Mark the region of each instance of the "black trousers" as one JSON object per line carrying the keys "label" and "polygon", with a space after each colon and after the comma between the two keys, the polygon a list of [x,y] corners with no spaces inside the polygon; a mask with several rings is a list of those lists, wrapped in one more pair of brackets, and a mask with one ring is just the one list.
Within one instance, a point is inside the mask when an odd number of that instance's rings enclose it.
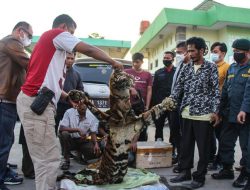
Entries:
{"label": "black trousers", "polygon": [[212,130],[212,128],[209,121],[201,121],[186,119],[182,119],[181,131],[182,133],[181,146],[180,159],[179,157],[181,171],[182,170],[189,170],[194,167],[193,166],[194,159],[195,141],[197,144],[199,155],[199,159],[197,169],[197,171],[193,173],[193,179],[200,182],[204,182],[205,180],[205,176],[207,172],[207,168],[208,164],[210,147],[210,142]]}
{"label": "black trousers", "polygon": [[23,144],[22,145],[23,156],[22,161],[22,171],[25,177],[26,176],[33,176],[35,173],[33,163],[30,156],[28,148],[26,143],[25,143]]}
{"label": "black trousers", "polygon": [[72,138],[69,132],[63,131],[57,136],[59,136],[60,144],[64,151],[63,150],[63,155],[65,159],[69,159],[70,151],[73,150],[77,150],[77,152],[83,155],[86,160],[97,158],[97,155],[94,154],[94,147],[93,143],[89,141],[85,141],[80,138]]}
{"label": "black trousers", "polygon": [[171,112],[170,113],[169,125],[170,129],[170,137],[169,141],[171,142],[174,147],[176,147],[178,156],[180,153],[180,146],[181,134],[180,123],[181,117],[179,113],[179,111],[173,111]]}
{"label": "black trousers", "polygon": [[71,108],[71,106],[69,104],[59,103],[58,102],[57,107],[55,121],[56,125],[55,126],[55,131],[57,136],[58,134],[58,129],[60,121],[63,119],[64,114],[66,111],[67,110]]}
{"label": "black trousers", "polygon": [[[156,129],[155,136],[155,140],[158,140],[156,139],[161,138],[163,140],[164,140],[163,137],[163,128],[165,125],[165,121],[167,117],[169,122],[170,120],[170,114],[169,112],[165,112],[165,113],[161,115],[158,119],[154,119],[154,121]],[[169,141],[171,138],[170,136],[170,138]],[[172,143],[171,141],[170,143]]]}
{"label": "black trousers", "polygon": [[26,176],[31,176],[35,174],[34,169],[33,163],[31,159],[27,145],[26,140],[24,133],[23,127],[21,124],[19,139],[19,144],[22,144],[22,150],[23,154],[22,163],[22,171],[25,177]]}
{"label": "black trousers", "polygon": [[234,160],[234,150],[238,136],[239,138],[239,142],[242,153],[242,157],[240,161],[240,165],[243,166],[247,166],[248,143],[249,133],[249,124],[245,124],[243,125],[236,123],[230,123],[225,119],[223,119],[223,129],[221,133],[220,142],[219,156],[220,156],[222,164],[229,165],[233,165],[235,161]]}
{"label": "black trousers", "polygon": [[[223,123],[222,121],[219,125],[213,128],[213,131],[211,135],[212,135],[211,140],[211,147],[210,151],[209,162],[213,162],[220,163],[219,148],[220,150],[220,140],[221,132],[223,127]],[[217,140],[218,142],[218,148],[217,145]]]}

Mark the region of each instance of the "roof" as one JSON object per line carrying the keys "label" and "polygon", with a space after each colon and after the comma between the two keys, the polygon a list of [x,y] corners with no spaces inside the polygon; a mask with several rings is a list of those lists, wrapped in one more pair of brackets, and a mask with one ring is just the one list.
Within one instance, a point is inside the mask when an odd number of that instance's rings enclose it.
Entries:
{"label": "roof", "polygon": [[[240,25],[241,26],[250,28],[250,9],[241,8],[237,7],[231,7],[223,5],[218,3],[214,3],[208,10],[203,10],[205,5],[198,7],[194,10],[186,10],[180,9],[164,8],[147,29],[131,50],[132,53],[141,51],[144,47],[164,29],[168,32],[167,25],[186,26],[199,26],[210,29],[213,27],[222,27],[227,25],[234,26]],[[207,2],[212,2],[210,1],[204,1]]]}
{"label": "roof", "polygon": [[212,0],[204,0],[204,1],[193,9],[194,10],[203,10],[207,11],[208,10],[213,6],[217,4],[218,5],[223,5],[223,4],[216,2]]}
{"label": "roof", "polygon": [[[110,56],[114,57],[113,56],[122,58],[125,57],[125,56],[131,47],[131,41],[115,40],[105,39],[87,38],[78,38],[82,41],[91,45],[99,47],[101,49],[105,50],[109,49],[110,55]],[[41,36],[33,36],[32,40],[32,44],[30,48],[31,49],[33,49],[34,46],[38,41],[40,37]]]}
{"label": "roof", "polygon": [[[89,44],[97,46],[110,47],[115,47],[126,48],[130,48],[131,46],[131,42],[129,41],[116,40],[104,39],[88,38],[78,38],[82,41]],[[41,36],[33,36],[32,41],[32,43],[37,43],[40,37]]]}

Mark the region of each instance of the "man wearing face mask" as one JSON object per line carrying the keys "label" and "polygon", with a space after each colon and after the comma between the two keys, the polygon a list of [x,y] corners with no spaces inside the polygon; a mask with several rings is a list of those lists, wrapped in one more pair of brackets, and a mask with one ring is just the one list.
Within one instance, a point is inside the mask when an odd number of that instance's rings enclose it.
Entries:
{"label": "man wearing face mask", "polygon": [[[227,47],[225,43],[218,42],[214,42],[216,43],[213,43],[210,49],[211,53],[211,61],[215,63],[216,64],[218,68],[219,80],[219,87],[221,93],[222,89],[225,79],[226,79],[227,71],[230,65],[226,62],[225,61],[224,59],[227,52]],[[220,123],[214,130],[213,134],[212,135],[211,147],[210,158],[210,163],[208,167],[209,170],[217,170],[220,166],[219,150],[218,149],[218,154],[216,155],[217,146],[216,145],[216,138],[217,138],[219,142],[219,139],[222,127],[222,123]]]}
{"label": "man wearing face mask", "polygon": [[[247,127],[249,131],[250,129],[250,76],[246,84],[244,96],[243,103],[242,103],[240,111],[237,117],[237,119],[238,123],[243,124],[245,124],[245,127]],[[247,178],[248,178],[247,182],[244,187],[244,190],[250,190],[250,159],[248,159],[247,162],[246,166]],[[250,138],[248,138],[248,157],[250,153],[250,142],[249,144]]]}
{"label": "man wearing face mask", "polygon": [[14,176],[7,176],[6,171],[7,161],[9,156],[10,150],[14,141],[14,129],[17,118],[16,101],[17,96],[20,90],[21,85],[24,83],[27,66],[29,61],[29,57],[25,52],[24,47],[30,45],[33,33],[32,28],[27,22],[20,22],[15,25],[12,34],[0,40],[0,63],[1,67],[0,72],[0,119],[0,183],[0,190],[5,190],[9,189],[3,184],[18,184],[22,183],[22,178],[17,178]]}
{"label": "man wearing face mask", "polygon": [[[171,93],[171,88],[173,80],[173,77],[176,69],[173,65],[173,63],[175,55],[172,51],[165,51],[163,57],[163,63],[164,67],[160,69],[155,72],[153,84],[152,89],[152,102],[153,106],[159,104],[164,98],[168,97]],[[162,115],[159,119],[155,120],[156,132],[155,137],[156,141],[159,138],[163,139],[164,138],[163,133],[163,129],[165,122],[165,121],[168,116],[168,120],[170,123],[169,111],[167,114],[167,112]],[[170,134],[170,142],[172,143],[172,137]],[[171,127],[170,129],[170,133],[171,133]]]}
{"label": "man wearing face mask", "polygon": [[[171,92],[172,93],[176,85],[178,77],[182,68],[186,64],[190,61],[187,51],[186,42],[184,41],[177,44],[175,52],[176,52],[176,71],[174,74],[173,81],[172,85]],[[180,124],[181,116],[179,110],[179,108],[178,108],[174,111],[170,112],[170,126],[171,124],[173,138],[171,139],[173,140],[176,147],[177,153],[177,154],[176,158],[174,158],[172,163],[175,164],[177,163],[179,158],[180,152],[180,140],[181,136],[180,129]],[[179,173],[180,171],[179,164],[173,168],[173,172],[175,173]]]}
{"label": "man wearing face mask", "polygon": [[238,39],[233,42],[232,46],[234,54],[234,58],[235,62],[229,68],[227,74],[226,79],[223,86],[221,97],[221,103],[218,115],[222,118],[223,125],[220,138],[220,152],[219,152],[223,166],[223,169],[216,173],[212,174],[213,179],[234,179],[234,173],[233,169],[234,159],[234,149],[238,136],[242,153],[242,157],[240,161],[240,165],[242,166],[241,172],[238,178],[234,181],[233,186],[236,187],[243,187],[246,181],[247,174],[246,169],[248,157],[247,159],[248,132],[248,128],[245,123],[241,124],[237,123],[237,114],[241,111],[241,107],[243,103],[243,99],[247,81],[250,76],[250,64],[249,60],[250,54],[250,41],[246,39]]}
{"label": "man wearing face mask", "polygon": [[173,78],[173,84],[172,82],[171,92],[172,92],[176,84],[176,82],[178,78],[180,71],[184,65],[185,64],[189,62],[190,60],[189,55],[188,57],[186,43],[184,40],[183,42],[181,42],[177,44],[175,52],[176,52],[176,58],[175,56],[176,62],[176,71]]}
{"label": "man wearing face mask", "polygon": [[212,60],[216,64],[218,68],[219,78],[219,88],[221,92],[227,73],[227,71],[230,65],[226,62],[225,61],[224,59],[227,52],[227,47],[225,43],[224,43],[217,42],[213,43],[210,50],[211,50],[211,62]]}

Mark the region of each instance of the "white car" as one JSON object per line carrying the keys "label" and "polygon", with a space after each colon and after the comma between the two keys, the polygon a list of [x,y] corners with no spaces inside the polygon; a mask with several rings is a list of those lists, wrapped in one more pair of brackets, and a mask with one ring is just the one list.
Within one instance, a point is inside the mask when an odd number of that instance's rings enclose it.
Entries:
{"label": "white car", "polygon": [[[103,111],[105,111],[110,108],[109,99],[110,92],[109,87],[109,79],[111,74],[113,70],[111,65],[105,62],[100,61],[92,58],[80,58],[82,59],[77,59],[73,66],[74,69],[79,72],[83,83],[84,89],[84,91],[88,93],[94,104]],[[130,61],[125,60],[121,59],[114,59],[120,62],[124,65],[124,69],[131,68],[132,66],[132,62]]]}

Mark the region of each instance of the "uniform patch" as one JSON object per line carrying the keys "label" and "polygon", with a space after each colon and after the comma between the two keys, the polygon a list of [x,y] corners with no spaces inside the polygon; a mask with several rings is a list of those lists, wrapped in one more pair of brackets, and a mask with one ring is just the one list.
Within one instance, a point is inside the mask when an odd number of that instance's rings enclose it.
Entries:
{"label": "uniform patch", "polygon": [[246,78],[250,77],[250,74],[242,74],[242,77]]}

